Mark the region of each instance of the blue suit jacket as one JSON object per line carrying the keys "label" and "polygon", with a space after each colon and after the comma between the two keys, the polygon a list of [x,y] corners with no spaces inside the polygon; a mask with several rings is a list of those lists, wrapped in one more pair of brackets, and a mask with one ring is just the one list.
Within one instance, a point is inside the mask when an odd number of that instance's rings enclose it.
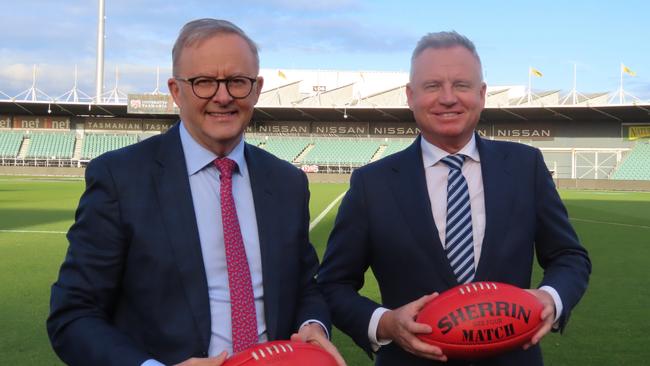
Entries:
{"label": "blue suit jacket", "polygon": [[[371,268],[378,282],[383,306],[394,309],[435,291],[441,292],[458,284],[445,254],[433,219],[418,138],[412,145],[405,150],[356,170],[351,177],[351,185],[340,207],[318,277],[331,310],[334,324],[353,338],[358,345],[371,352],[367,333],[370,317],[379,304],[356,293],[362,287],[367,267]],[[550,285],[558,291],[564,307],[560,320],[561,328],[566,323],[570,312],[586,290],[591,263],[568,220],[567,213],[557,193],[539,150],[521,144],[484,140],[476,136],[480,155],[485,198],[486,226],[481,256],[474,281],[490,280],[507,283],[529,289],[534,255],[545,272],[541,285]],[[431,365],[437,363],[416,358],[394,344],[379,348],[376,365]],[[541,352],[537,346],[526,352],[517,351],[482,364],[515,365],[541,365]]]}
{"label": "blue suit jacket", "polygon": [[[51,313],[46,324],[53,347],[62,360],[71,365],[140,365],[145,359],[154,358],[166,364],[177,363],[191,357],[206,357],[212,330],[207,283],[185,162],[177,124],[164,134],[96,158],[88,166],[86,172],[86,190],[80,200],[75,222],[68,234],[70,245],[57,281],[51,288]],[[308,239],[309,213],[308,209],[309,195],[306,177],[300,170],[260,149],[246,144],[245,156],[249,169],[261,247],[266,325],[269,339],[286,339],[307,319],[319,319],[329,328],[329,312],[313,278],[319,266],[317,256]]]}

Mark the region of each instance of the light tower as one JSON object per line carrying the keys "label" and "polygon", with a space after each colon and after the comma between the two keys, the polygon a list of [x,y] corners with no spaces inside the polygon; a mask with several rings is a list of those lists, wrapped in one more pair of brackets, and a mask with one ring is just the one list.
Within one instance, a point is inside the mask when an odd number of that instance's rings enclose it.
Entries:
{"label": "light tower", "polygon": [[104,0],[99,0],[98,3],[99,7],[98,14],[98,26],[97,39],[96,74],[96,81],[95,102],[100,104],[103,88],[104,64],[104,49],[105,27]]}

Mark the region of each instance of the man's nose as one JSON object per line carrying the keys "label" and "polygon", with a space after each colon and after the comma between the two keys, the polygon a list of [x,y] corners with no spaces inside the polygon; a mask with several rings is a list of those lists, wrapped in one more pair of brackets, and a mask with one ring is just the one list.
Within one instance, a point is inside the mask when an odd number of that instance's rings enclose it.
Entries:
{"label": "man's nose", "polygon": [[457,101],[457,97],[453,88],[453,86],[443,86],[441,89],[440,94],[438,98],[439,102],[444,105],[452,105],[456,103]]}
{"label": "man's nose", "polygon": [[225,82],[220,82],[218,86],[217,90],[215,94],[212,98],[211,100],[216,103],[221,104],[226,104],[230,103],[233,99],[231,95],[229,93],[227,89],[226,84]]}

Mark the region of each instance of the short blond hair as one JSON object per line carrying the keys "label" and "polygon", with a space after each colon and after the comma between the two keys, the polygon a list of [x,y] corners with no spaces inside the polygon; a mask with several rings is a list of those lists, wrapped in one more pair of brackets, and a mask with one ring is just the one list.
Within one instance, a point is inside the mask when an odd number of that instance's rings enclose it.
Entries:
{"label": "short blond hair", "polygon": [[425,50],[430,48],[435,49],[451,48],[452,47],[459,46],[468,50],[476,59],[479,65],[481,78],[482,78],[482,67],[481,60],[476,50],[474,43],[466,37],[454,31],[444,31],[442,32],[428,33],[419,40],[411,56],[411,72],[410,76],[412,79],[413,66],[414,60]]}

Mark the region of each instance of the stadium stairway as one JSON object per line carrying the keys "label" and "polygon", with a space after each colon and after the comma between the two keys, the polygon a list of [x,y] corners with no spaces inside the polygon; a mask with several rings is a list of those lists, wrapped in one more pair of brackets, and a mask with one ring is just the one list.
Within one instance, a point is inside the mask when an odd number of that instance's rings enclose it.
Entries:
{"label": "stadium stairway", "polygon": [[22,142],[17,158],[21,159],[25,159],[29,150],[29,148],[31,140],[28,136],[25,136],[22,141]]}
{"label": "stadium stairway", "polygon": [[383,156],[384,151],[387,149],[387,145],[380,145],[379,147],[373,156],[371,157],[370,162],[373,162],[379,159]]}
{"label": "stadium stairway", "polygon": [[84,141],[83,138],[83,134],[81,135],[77,135],[75,139],[75,141],[73,155],[72,159],[75,160],[79,160],[81,159],[81,155],[82,147]]}
{"label": "stadium stairway", "polygon": [[314,147],[315,146],[313,143],[309,143],[305,148],[294,160],[295,163],[301,163],[303,160]]}

